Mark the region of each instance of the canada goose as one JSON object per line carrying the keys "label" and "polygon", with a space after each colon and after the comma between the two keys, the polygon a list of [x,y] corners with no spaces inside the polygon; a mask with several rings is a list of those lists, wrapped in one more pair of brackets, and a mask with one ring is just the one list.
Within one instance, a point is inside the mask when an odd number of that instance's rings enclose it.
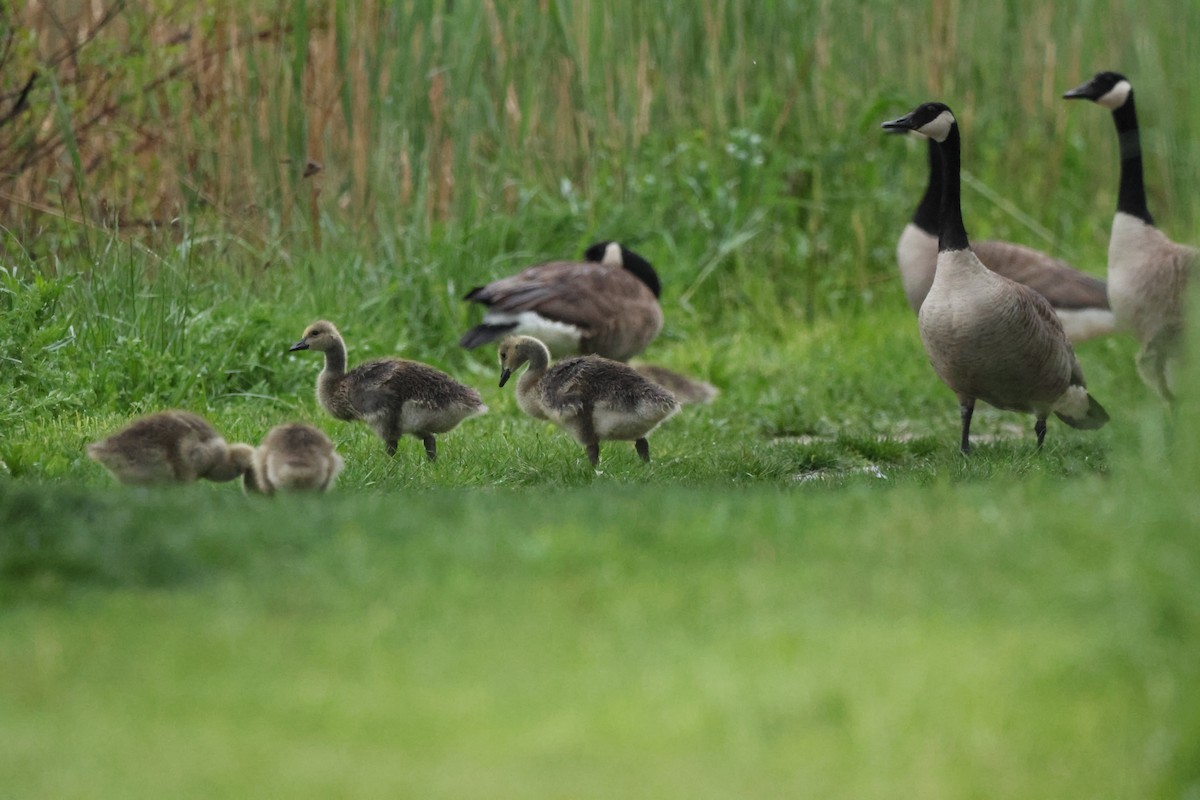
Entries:
{"label": "canada goose", "polygon": [[404,359],[386,358],[365,362],[347,372],[344,340],[332,322],[321,320],[308,326],[299,342],[290,347],[288,351],[313,350],[325,353],[324,367],[317,380],[317,398],[327,412],[337,419],[364,421],[385,442],[388,456],[396,453],[398,439],[405,434],[411,434],[423,442],[429,460],[435,460],[437,453],[435,434],[450,431],[466,418],[484,413],[487,409],[476,390],[460,383],[441,371],[422,363]]}
{"label": "canada goose", "polygon": [[550,365],[550,350],[539,340],[529,336],[515,336],[504,339],[499,348],[501,375],[499,384],[502,388],[515,371],[528,362],[529,367],[519,380],[517,388],[518,405],[528,416],[553,422],[574,436],[584,446],[593,467],[599,462],[599,443],[603,440],[634,440],[636,451],[645,462],[650,460],[647,436],[656,426],[679,410],[679,404],[668,391],[643,377],[626,364],[594,355],[572,357]]}
{"label": "canada goose", "polygon": [[1196,268],[1199,251],[1173,242],[1157,228],[1148,209],[1144,184],[1141,146],[1132,85],[1126,77],[1114,72],[1099,72],[1088,82],[1065,93],[1064,98],[1092,100],[1112,112],[1120,148],[1120,181],[1116,212],[1113,220],[1108,251],[1108,276],[1109,296],[1118,324],[1130,330],[1141,345],[1136,364],[1143,381],[1169,402],[1173,401],[1174,368],[1180,354],[1185,311],[1185,291],[1190,272]]}
{"label": "canada goose", "polygon": [[178,410],[168,410],[138,418],[114,434],[87,446],[87,455],[102,465],[122,483],[137,485],[172,483],[189,483],[201,478],[217,482],[233,480],[241,475],[250,467],[254,450],[247,444],[229,445],[207,421],[194,413]]}
{"label": "canada goose", "polygon": [[623,362],[641,352],[659,334],[664,321],[658,298],[662,288],[652,265],[641,256],[615,242],[600,242],[587,248],[584,261],[552,261],[527,268],[513,275],[471,290],[463,298],[488,307],[482,322],[462,336],[460,346],[470,349],[511,334],[527,334],[541,339],[556,357],[592,353]]}
{"label": "canada goose", "polygon": [[1082,370],[1059,320],[1049,302],[1035,290],[987,269],[971,249],[961,213],[960,182],[961,141],[958,125],[950,109],[942,103],[925,103],[904,117],[883,123],[884,129],[916,131],[938,143],[944,172],[940,210],[939,249],[933,283],[919,311],[919,333],[936,373],[959,398],[962,424],[961,451],[970,452],[969,431],[976,398],[1002,409],[1034,413],[1038,448],[1043,444],[1048,414],[1052,411],[1073,428],[1099,428],[1109,419],[1107,413],[1086,391]]}
{"label": "canada goose", "polygon": [[[1074,342],[1113,332],[1115,323],[1108,300],[1104,281],[1074,268],[1070,264],[1023,245],[995,240],[972,242],[972,248],[978,258],[991,270],[1033,288],[1046,297],[1059,317],[1069,338]],[[939,208],[942,189],[942,166],[936,143],[928,141],[929,178],[925,192],[910,221],[902,231],[897,248],[897,257],[906,298],[917,313],[932,284],[938,251]]]}
{"label": "canada goose", "polygon": [[325,491],[331,486],[345,464],[335,451],[333,441],[322,431],[305,423],[288,423],[272,427],[255,451],[252,468],[245,473],[244,480],[247,489],[270,495],[277,491]]}

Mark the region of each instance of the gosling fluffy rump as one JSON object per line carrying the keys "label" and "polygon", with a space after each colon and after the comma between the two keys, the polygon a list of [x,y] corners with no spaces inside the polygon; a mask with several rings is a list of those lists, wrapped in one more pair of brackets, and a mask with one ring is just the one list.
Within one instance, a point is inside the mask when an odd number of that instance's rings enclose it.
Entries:
{"label": "gosling fluffy rump", "polygon": [[255,451],[252,470],[246,472],[246,485],[248,489],[270,495],[277,491],[325,491],[331,486],[344,465],[343,459],[335,452],[333,441],[322,431],[305,423],[287,423],[271,429]]}

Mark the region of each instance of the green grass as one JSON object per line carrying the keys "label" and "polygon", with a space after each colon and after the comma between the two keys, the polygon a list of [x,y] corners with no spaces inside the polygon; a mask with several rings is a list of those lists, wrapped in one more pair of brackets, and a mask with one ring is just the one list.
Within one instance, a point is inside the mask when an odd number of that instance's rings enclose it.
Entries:
{"label": "green grass", "polygon": [[[140,4],[77,57],[126,97],[100,132],[79,130],[37,203],[12,214],[0,246],[0,767],[5,797],[1102,797],[1193,798],[1200,790],[1200,577],[1194,399],[1170,419],[1137,378],[1129,338],[1095,340],[1077,348],[1091,387],[1114,421],[1095,433],[1051,422],[1045,450],[1033,451],[1032,418],[980,408],[971,459],[959,455],[957,404],[932,374],[896,277],[892,247],[924,181],[922,148],[880,134],[877,124],[927,99],[946,99],[963,120],[967,230],[1039,245],[1101,275],[1116,186],[1116,145],[1107,113],[1056,98],[1099,68],[1121,68],[1137,86],[1152,209],[1168,233],[1195,244],[1198,104],[1193,102],[1199,6],[1149,8],[1126,0],[1048,4],[878,3],[528,3],[288,4],[285,28],[262,28],[274,9],[257,2],[225,28],[186,2],[170,21]],[[564,433],[521,416],[489,349],[466,354],[455,341],[479,314],[459,299],[470,286],[614,236],[648,256],[663,277],[666,328],[645,359],[708,378],[722,389],[712,406],[685,409],[651,436],[652,464],[642,465],[627,442],[605,444],[599,473]],[[204,413],[232,440],[256,442],[276,422],[307,419],[330,433],[348,466],[326,497],[245,497],[234,483],[151,491],[119,487],[82,448],[142,413],[178,405]],[[435,465],[410,438],[393,460],[366,427],[330,420],[312,395],[320,357],[287,351],[307,322],[333,318],[347,336],[351,362],[394,353],[430,362],[480,389],[492,411],[441,437]],[[64,67],[40,64],[58,77],[57,100],[36,85],[30,105],[53,109],[62,135],[89,110]],[[146,92],[145,84],[232,32],[267,31]],[[104,229],[110,208],[174,220],[157,230]],[[325,170],[305,183],[285,166],[318,154]],[[180,31],[193,33],[186,45],[143,47]]]}

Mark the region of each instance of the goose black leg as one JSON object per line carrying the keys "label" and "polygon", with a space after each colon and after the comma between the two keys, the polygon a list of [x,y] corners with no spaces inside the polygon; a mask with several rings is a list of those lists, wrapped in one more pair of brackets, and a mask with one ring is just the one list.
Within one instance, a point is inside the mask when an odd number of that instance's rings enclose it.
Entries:
{"label": "goose black leg", "polygon": [[649,463],[650,459],[648,442],[646,438],[639,438],[635,440],[635,450],[644,462]]}
{"label": "goose black leg", "polygon": [[424,434],[419,435],[424,445],[425,451],[429,461],[435,461],[437,457],[437,449],[435,436],[432,434]]}
{"label": "goose black leg", "polygon": [[1042,448],[1046,431],[1046,417],[1039,416],[1036,420],[1034,429],[1037,437],[1037,444],[1036,446],[1039,451]]}
{"label": "goose black leg", "polygon": [[587,455],[592,466],[594,467],[598,466],[599,460],[599,442],[592,442],[586,445],[586,449]]}
{"label": "goose black leg", "polygon": [[386,452],[389,457],[394,457],[397,451],[398,445],[398,441],[395,439],[390,439],[386,441]]}
{"label": "goose black leg", "polygon": [[975,402],[975,398],[967,398],[960,401],[960,412],[962,424],[961,442],[960,449],[964,455],[969,455],[971,449],[969,439],[970,428]]}

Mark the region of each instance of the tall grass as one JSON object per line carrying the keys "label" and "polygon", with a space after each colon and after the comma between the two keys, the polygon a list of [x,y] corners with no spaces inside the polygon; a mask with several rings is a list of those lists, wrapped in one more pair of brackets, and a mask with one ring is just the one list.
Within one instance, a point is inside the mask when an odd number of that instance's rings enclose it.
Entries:
{"label": "tall grass", "polygon": [[347,324],[356,356],[400,351],[447,366],[488,369],[453,344],[472,314],[459,299],[466,288],[539,259],[576,254],[593,239],[619,238],[648,256],[664,276],[667,346],[691,343],[695,359],[720,372],[726,362],[709,352],[751,339],[785,340],[796,327],[903,305],[891,252],[925,177],[920,149],[880,135],[877,122],[927,98],[947,99],[964,122],[968,230],[1031,242],[1101,273],[1115,192],[1118,159],[1111,123],[1102,109],[1059,101],[1059,94],[1100,68],[1122,68],[1137,85],[1152,206],[1166,231],[1195,240],[1199,105],[1193,101],[1200,7],[1146,8],[1129,0],[972,6],[949,0],[895,6],[876,1],[813,2],[412,2],[208,4],[182,1],[62,9],[32,4],[9,15],[38,33],[13,48],[0,100],[13,99],[28,68],[40,71],[23,111],[0,128],[0,144],[51,154],[0,180],[11,222],[0,243],[4,272],[5,335],[8,420],[32,408],[132,410],[246,394],[291,398],[296,376],[276,351],[306,322],[323,315]]}

